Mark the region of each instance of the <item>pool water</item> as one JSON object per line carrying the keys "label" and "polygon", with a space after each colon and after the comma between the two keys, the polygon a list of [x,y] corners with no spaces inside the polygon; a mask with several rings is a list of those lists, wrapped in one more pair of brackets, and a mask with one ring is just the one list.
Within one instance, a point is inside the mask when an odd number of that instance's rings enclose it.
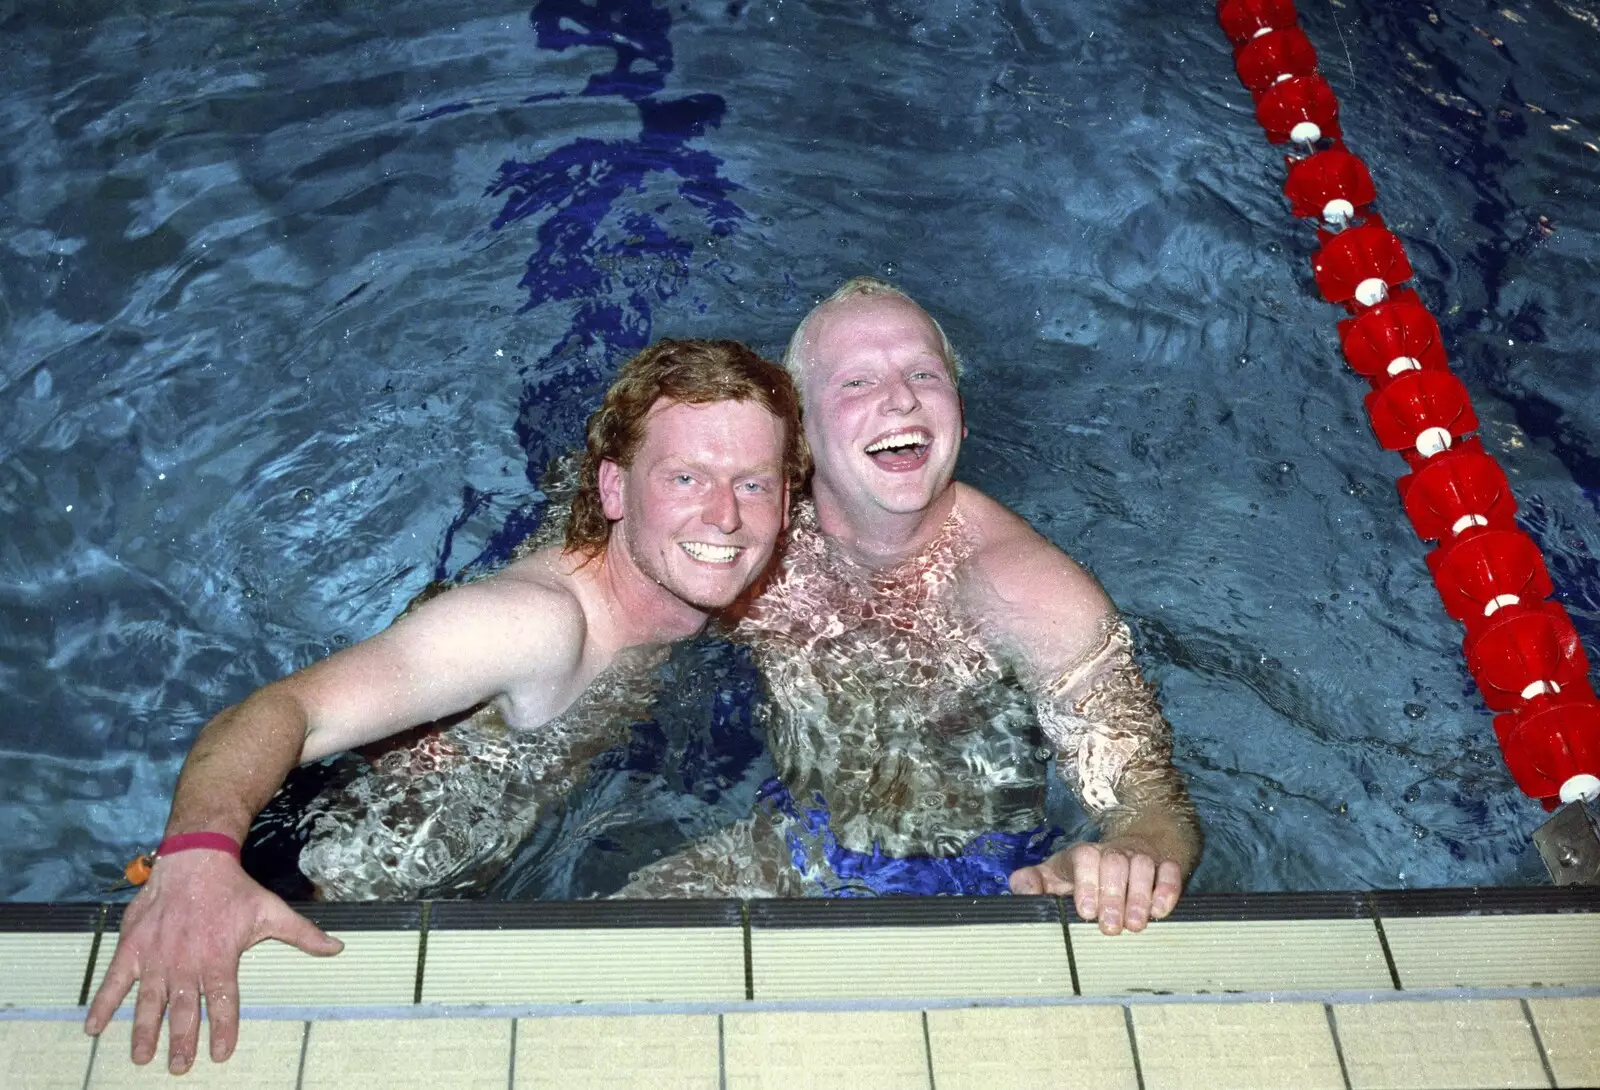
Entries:
{"label": "pool water", "polygon": [[[159,834],[181,757],[206,718],[256,686],[382,628],[427,581],[496,562],[540,520],[542,468],[577,440],[583,419],[619,363],[655,336],[737,336],[774,355],[806,308],[848,274],[891,277],[938,314],[969,363],[962,477],[1010,505],[1097,574],[1126,614],[1164,701],[1210,839],[1196,888],[1270,890],[1527,883],[1543,877],[1526,837],[1545,815],[1514,789],[1392,486],[1402,462],[1378,450],[1309,274],[1310,230],[1287,216],[1279,154],[1265,145],[1208,6],[1160,0],[853,2],[810,0],[452,2],[0,2],[0,671],[0,899],[93,899]],[[1433,5],[1405,0],[1306,0],[1300,16],[1342,101],[1347,139],[1374,169],[1383,214],[1404,240],[1478,413],[1592,656],[1600,652],[1600,396],[1591,377],[1600,346],[1592,295],[1600,267],[1600,7],[1592,0]],[[711,641],[680,651],[681,684],[512,867],[496,892],[530,898],[609,892],[645,861],[747,809],[766,770],[749,722],[755,684],[741,655]]]}

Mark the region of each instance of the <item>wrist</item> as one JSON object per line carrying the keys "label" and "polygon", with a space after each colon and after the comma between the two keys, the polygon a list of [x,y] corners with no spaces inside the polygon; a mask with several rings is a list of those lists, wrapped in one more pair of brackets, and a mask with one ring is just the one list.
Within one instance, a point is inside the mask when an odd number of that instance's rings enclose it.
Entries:
{"label": "wrist", "polygon": [[241,855],[241,843],[229,834],[211,831],[197,831],[166,836],[153,854],[157,860],[184,852],[196,851],[217,852],[227,854],[237,861]]}

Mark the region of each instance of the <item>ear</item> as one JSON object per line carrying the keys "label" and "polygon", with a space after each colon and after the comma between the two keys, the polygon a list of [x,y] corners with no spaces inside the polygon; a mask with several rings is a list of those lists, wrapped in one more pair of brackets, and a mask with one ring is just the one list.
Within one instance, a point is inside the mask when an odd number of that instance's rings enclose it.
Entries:
{"label": "ear", "polygon": [[965,421],[965,408],[964,397],[958,393],[958,402],[959,416],[962,423],[961,437],[964,441],[968,436],[968,430]]}
{"label": "ear", "polygon": [[613,460],[601,460],[598,469],[598,489],[604,516],[611,521],[621,520],[623,516],[623,473],[621,467]]}
{"label": "ear", "polygon": [[789,524],[790,494],[788,482],[785,478],[781,487],[781,495],[780,502],[781,506],[780,537],[787,529]]}

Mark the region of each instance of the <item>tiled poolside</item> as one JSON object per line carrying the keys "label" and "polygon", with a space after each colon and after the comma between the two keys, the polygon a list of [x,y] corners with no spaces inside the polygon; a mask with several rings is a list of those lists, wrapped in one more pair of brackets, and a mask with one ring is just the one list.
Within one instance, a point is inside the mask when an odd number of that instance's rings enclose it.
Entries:
{"label": "tiled poolside", "polygon": [[[240,1087],[779,1088],[1002,1090],[1007,1087],[1352,1089],[1600,1086],[1600,889],[1568,889],[1188,897],[1177,916],[1140,934],[1105,938],[1055,898],[754,902],[317,905],[306,912],[347,943],[339,957],[320,961],[273,944],[248,952],[240,976],[246,1012],[238,1054],[223,1066],[201,1057],[185,1084]],[[98,1043],[81,1034],[82,1008],[114,950],[119,908],[91,905],[0,907],[0,1086],[19,1089],[144,1086],[170,1079],[161,1063],[138,1069],[128,1061],[131,1001]]]}

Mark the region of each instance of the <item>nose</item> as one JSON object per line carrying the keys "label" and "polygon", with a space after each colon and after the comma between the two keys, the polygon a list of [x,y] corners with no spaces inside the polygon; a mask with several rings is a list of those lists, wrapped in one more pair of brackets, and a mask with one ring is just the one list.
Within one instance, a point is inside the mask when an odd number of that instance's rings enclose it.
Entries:
{"label": "nose", "polygon": [[704,524],[716,528],[724,534],[731,534],[737,531],[742,525],[738,499],[731,484],[715,487],[707,497],[700,517]]}
{"label": "nose", "polygon": [[888,380],[884,390],[883,406],[886,410],[901,413],[908,413],[917,408],[919,403],[914,388],[903,376],[893,375]]}

